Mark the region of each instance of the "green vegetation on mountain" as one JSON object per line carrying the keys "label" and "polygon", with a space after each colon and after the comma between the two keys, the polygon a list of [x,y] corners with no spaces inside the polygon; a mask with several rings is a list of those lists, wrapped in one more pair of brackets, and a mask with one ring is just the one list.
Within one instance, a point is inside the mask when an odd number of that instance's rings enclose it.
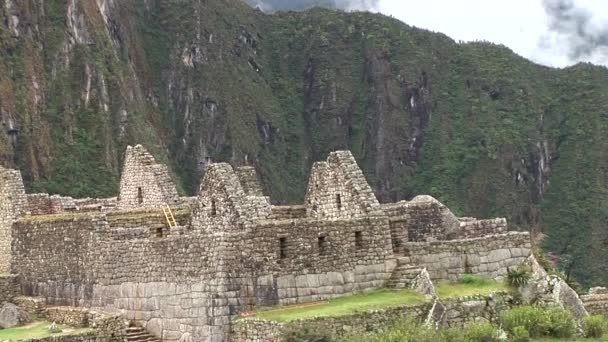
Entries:
{"label": "green vegetation on mountain", "polygon": [[3,129],[0,140],[0,162],[22,170],[29,191],[43,191],[78,196],[109,196],[116,193],[125,145],[143,143],[161,160],[169,164],[184,193],[194,193],[209,160],[255,165],[275,203],[302,202],[310,164],[336,149],[351,149],[381,201],[408,199],[419,193],[434,195],[460,215],[484,217],[507,216],[512,228],[545,233],[544,247],[558,258],[560,268],[586,286],[608,282],[608,70],[583,63],[566,69],[553,69],[534,64],[506,48],[485,42],[457,43],[444,35],[414,28],[386,16],[366,13],[349,13],[320,9],[267,15],[235,0],[181,1],[6,1],[0,12],[0,118]]}

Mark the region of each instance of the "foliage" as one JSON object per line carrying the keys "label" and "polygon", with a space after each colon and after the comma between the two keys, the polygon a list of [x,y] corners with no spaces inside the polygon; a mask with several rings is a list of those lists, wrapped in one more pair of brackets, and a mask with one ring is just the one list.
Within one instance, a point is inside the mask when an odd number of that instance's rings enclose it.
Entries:
{"label": "foliage", "polygon": [[493,283],[492,281],[486,278],[469,274],[464,274],[459,278],[458,282],[462,284],[472,285],[479,286],[484,286]]}
{"label": "foliage", "polygon": [[571,313],[567,310],[562,308],[556,307],[552,307],[545,310],[545,314],[548,316],[550,324],[549,325],[548,336],[560,338],[569,338],[573,336],[576,332],[576,325]]}
{"label": "foliage", "polygon": [[499,330],[490,323],[485,322],[483,323],[476,323],[470,324],[465,327],[465,331],[466,341],[491,342],[496,342],[500,341],[501,334]]}
{"label": "foliage", "polygon": [[508,271],[507,277],[507,281],[509,285],[516,288],[521,287],[527,285],[532,276],[532,270],[530,266],[525,264],[523,264],[514,269]]}
{"label": "foliage", "polygon": [[570,312],[564,309],[555,307],[547,308],[543,308],[531,306],[521,306],[505,312],[501,316],[502,327],[513,337],[517,330],[525,329],[531,338],[548,337],[568,338],[574,335],[576,331],[576,326]]}
{"label": "foliage", "polygon": [[530,340],[530,335],[528,331],[525,327],[521,326],[516,326],[513,330],[512,334],[513,342],[529,342]]}
{"label": "foliage", "polygon": [[413,319],[407,319],[397,323],[382,333],[371,334],[363,336],[348,336],[343,338],[340,342],[426,342],[496,342],[500,340],[500,330],[489,323],[472,323],[467,325],[463,328],[447,328],[438,331]]}
{"label": "foliage", "polygon": [[586,317],[583,323],[583,330],[585,338],[598,338],[602,337],[608,333],[608,320],[604,316],[600,315],[591,315]]}
{"label": "foliage", "polygon": [[331,336],[324,333],[324,332],[316,330],[313,331],[310,327],[303,327],[301,328],[292,328],[284,332],[282,340],[284,342],[332,342],[333,340]]}
{"label": "foliage", "polygon": [[417,320],[411,318],[407,318],[398,322],[382,333],[373,333],[362,336],[347,336],[341,339],[340,342],[402,342],[406,341],[427,342],[436,342],[438,338],[438,334],[436,330],[428,326],[423,325]]}

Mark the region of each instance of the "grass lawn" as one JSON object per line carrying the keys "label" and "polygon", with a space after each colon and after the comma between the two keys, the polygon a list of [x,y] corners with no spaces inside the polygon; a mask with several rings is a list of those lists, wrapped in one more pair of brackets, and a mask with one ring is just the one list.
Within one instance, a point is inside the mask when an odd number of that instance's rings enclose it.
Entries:
{"label": "grass lawn", "polygon": [[3,341],[9,340],[10,341],[17,341],[32,338],[45,337],[53,335],[55,336],[59,335],[74,334],[81,333],[90,330],[89,328],[76,329],[60,325],[62,332],[57,334],[50,334],[47,328],[51,323],[46,321],[37,321],[24,326],[0,330],[0,340]]}
{"label": "grass lawn", "polygon": [[348,296],[336,298],[328,301],[315,304],[299,306],[273,308],[261,311],[252,316],[274,321],[285,322],[300,319],[306,319],[316,317],[339,316],[349,315],[357,312],[388,308],[397,306],[421,304],[427,301],[425,297],[410,289],[396,290],[381,289],[369,292]]}
{"label": "grass lawn", "polygon": [[465,276],[457,282],[436,285],[435,289],[438,297],[443,299],[448,298],[455,298],[476,295],[487,295],[493,292],[500,291],[508,291],[509,289],[505,283],[483,278],[469,276]]}

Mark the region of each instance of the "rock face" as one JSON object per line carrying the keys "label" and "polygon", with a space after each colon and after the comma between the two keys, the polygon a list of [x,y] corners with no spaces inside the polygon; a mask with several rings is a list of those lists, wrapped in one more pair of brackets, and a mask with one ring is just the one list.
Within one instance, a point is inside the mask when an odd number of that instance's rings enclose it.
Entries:
{"label": "rock face", "polygon": [[576,292],[562,279],[558,276],[550,275],[542,267],[533,255],[528,258],[527,263],[532,267],[532,277],[528,284],[520,288],[519,290],[525,303],[536,303],[552,305],[557,305],[567,309],[571,312],[574,318],[580,323],[584,317],[588,316],[588,313],[583,302]]}
{"label": "rock face", "polygon": [[22,325],[29,322],[30,318],[28,313],[17,306],[11,303],[4,303],[0,309],[0,327],[4,329]]}
{"label": "rock face", "polygon": [[[457,214],[465,212],[484,218],[499,212],[523,230],[532,227],[546,230],[552,251],[572,250],[573,272],[586,285],[608,281],[608,273],[601,267],[608,262],[604,218],[608,203],[588,194],[606,188],[607,103],[601,100],[608,89],[608,71],[591,65],[579,65],[567,70],[545,68],[529,62],[503,47],[485,43],[460,44],[442,35],[410,27],[393,19],[374,14],[333,12],[317,9],[302,13],[263,14],[235,0],[131,1],[4,1],[0,7],[0,163],[22,170],[28,189],[65,195],[102,197],[115,194],[123,161],[122,152],[127,145],[142,142],[176,166],[183,187],[193,195],[210,160],[255,165],[277,204],[294,202],[303,196],[312,161],[322,159],[332,150],[350,149],[360,162],[381,202],[409,199],[420,192],[436,195]],[[571,182],[572,174],[589,182]],[[567,221],[577,216],[577,224]]]}

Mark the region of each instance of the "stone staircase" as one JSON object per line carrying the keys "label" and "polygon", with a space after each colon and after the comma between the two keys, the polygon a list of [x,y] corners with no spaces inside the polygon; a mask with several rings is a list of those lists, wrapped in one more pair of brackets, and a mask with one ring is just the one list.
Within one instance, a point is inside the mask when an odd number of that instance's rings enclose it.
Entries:
{"label": "stone staircase", "polygon": [[125,336],[125,341],[132,342],[161,342],[161,340],[148,333],[144,328],[136,326],[126,327]]}
{"label": "stone staircase", "polygon": [[412,266],[409,262],[409,258],[405,257],[398,257],[397,260],[397,266],[394,270],[391,276],[387,282],[386,287],[391,288],[395,288],[399,289],[404,288],[408,288],[422,270],[420,267]]}

